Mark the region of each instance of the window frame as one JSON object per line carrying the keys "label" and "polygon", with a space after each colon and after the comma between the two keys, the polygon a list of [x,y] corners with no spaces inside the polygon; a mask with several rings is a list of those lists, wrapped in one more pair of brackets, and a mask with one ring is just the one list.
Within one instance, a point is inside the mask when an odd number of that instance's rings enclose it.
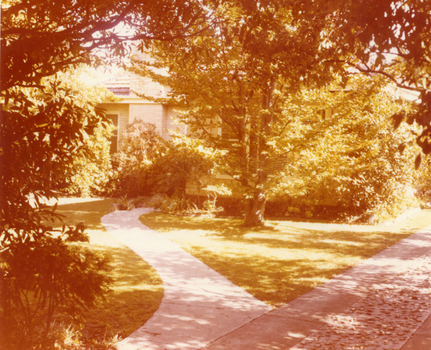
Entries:
{"label": "window frame", "polygon": [[114,153],[118,152],[119,144],[119,114],[115,114],[111,113],[113,114],[106,114],[106,117],[111,120],[115,128],[112,132],[110,138],[109,136],[110,146],[110,154],[114,154]]}

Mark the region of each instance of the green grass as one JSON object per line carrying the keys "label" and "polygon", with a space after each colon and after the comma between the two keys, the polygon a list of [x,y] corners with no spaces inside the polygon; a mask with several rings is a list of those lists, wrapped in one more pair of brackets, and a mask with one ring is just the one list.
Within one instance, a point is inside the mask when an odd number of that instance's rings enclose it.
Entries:
{"label": "green grass", "polygon": [[264,227],[254,228],[241,227],[242,220],[222,218],[184,217],[171,216],[158,212],[154,212],[141,216],[141,221],[147,226],[155,230],[177,244],[215,270],[262,301],[273,307],[279,307],[289,302],[362,261],[422,228],[431,225],[431,211],[422,211],[410,219],[393,226],[380,226],[314,223],[268,220]]}
{"label": "green grass", "polygon": [[[126,337],[143,325],[153,314],[158,308],[163,296],[163,284],[157,272],[137,255],[107,232],[101,223],[101,217],[109,212],[111,205],[111,200],[89,200],[64,198],[60,200],[56,213],[65,214],[64,223],[72,225],[83,221],[87,228],[86,232],[90,238],[90,244],[86,244],[87,247],[109,257],[113,268],[109,273],[113,280],[111,287],[112,291],[107,295],[107,299],[98,308],[89,310],[86,315],[86,322],[82,333],[86,341],[100,341],[104,338],[108,339],[118,334],[122,338]],[[61,224],[57,222],[57,226]]]}

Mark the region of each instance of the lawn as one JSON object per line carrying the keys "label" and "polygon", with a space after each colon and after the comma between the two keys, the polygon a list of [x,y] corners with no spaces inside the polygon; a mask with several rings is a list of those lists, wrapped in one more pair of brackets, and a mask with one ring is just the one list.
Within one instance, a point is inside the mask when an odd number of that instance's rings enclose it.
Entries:
{"label": "lawn", "polygon": [[243,288],[260,300],[274,307],[280,307],[323,283],[332,277],[344,271],[424,227],[431,225],[431,211],[424,210],[395,225],[382,225],[378,226],[319,223],[267,220],[264,227],[256,228],[246,228],[241,226],[242,220],[225,218],[189,217],[170,216],[159,212],[154,212],[141,216],[141,222],[174,242],[237,285]]}
{"label": "lawn", "polygon": [[90,241],[87,247],[109,257],[113,268],[110,272],[113,282],[111,286],[112,291],[107,296],[106,300],[98,308],[87,311],[86,320],[82,333],[86,342],[103,342],[103,338],[109,339],[117,335],[121,338],[126,337],[145,323],[158,308],[163,296],[163,284],[157,272],[136,254],[117,240],[107,232],[101,223],[101,217],[109,212],[111,205],[111,200],[93,199],[76,199],[66,198],[59,201],[57,212],[64,215],[64,223],[72,225],[82,221],[86,226]]}

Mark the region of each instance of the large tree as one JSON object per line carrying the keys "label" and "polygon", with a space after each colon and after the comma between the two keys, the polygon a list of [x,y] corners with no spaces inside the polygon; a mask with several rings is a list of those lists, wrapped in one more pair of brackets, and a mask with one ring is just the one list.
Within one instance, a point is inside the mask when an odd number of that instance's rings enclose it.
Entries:
{"label": "large tree", "polygon": [[[324,2],[303,0],[298,2],[254,1],[228,1],[223,10],[214,14],[212,27],[202,32],[200,37],[153,43],[149,52],[151,59],[136,62],[131,71],[142,74],[170,87],[172,101],[187,110],[178,117],[188,125],[191,135],[204,139],[211,146],[225,151],[224,164],[220,169],[236,181],[237,191],[245,195],[245,224],[254,225],[263,222],[266,199],[288,173],[282,170],[287,155],[297,148],[292,142],[292,132],[300,133],[299,125],[312,125],[314,129],[304,134],[310,145],[321,138],[323,124],[312,122],[317,116],[316,106],[306,108],[302,91],[319,89],[340,78],[338,89],[342,89],[351,75],[360,72],[375,75],[379,73],[392,81],[395,85],[421,92],[422,102],[417,113],[407,107],[403,110],[393,107],[387,109],[397,111],[396,115],[407,114],[421,123],[427,112],[427,82],[417,78],[428,69],[427,56],[429,32],[415,28],[398,33],[392,26],[395,20],[380,23],[392,30],[392,41],[385,41],[385,30],[378,27],[378,18],[388,16],[378,13],[379,6],[368,0],[359,3],[376,16],[362,17],[357,3],[341,1]],[[428,5],[418,2],[410,11],[405,7],[394,7],[395,17],[405,28],[426,21],[423,17]],[[401,58],[391,61],[386,54],[395,46],[395,39],[399,40],[398,54]],[[385,138],[391,151],[400,145],[397,138]],[[168,69],[168,75],[157,75],[155,68]],[[423,148],[426,130],[416,140]],[[406,36],[414,38],[421,33],[421,41],[408,42]],[[388,0],[383,7],[389,11],[395,4]],[[319,100],[321,107],[331,100],[326,94],[328,101]],[[379,146],[385,148],[383,141]],[[365,113],[365,119],[371,116]]]}
{"label": "large tree", "polygon": [[[146,75],[171,88],[170,93],[175,103],[187,109],[179,118],[189,126],[190,133],[205,140],[209,146],[225,150],[224,165],[221,170],[232,177],[237,183],[237,190],[244,194],[245,204],[245,225],[255,225],[263,223],[267,190],[283,177],[283,171],[277,171],[277,164],[285,156],[286,142],[284,135],[292,119],[284,113],[283,103],[305,87],[317,87],[327,85],[341,67],[334,65],[329,69],[321,69],[318,65],[337,54],[332,47],[323,45],[322,32],[326,25],[321,11],[305,12],[296,4],[287,2],[282,6],[253,2],[229,1],[222,10],[214,14],[212,27],[204,30],[199,37],[185,38],[168,42],[156,41],[151,46],[151,60],[137,62],[132,71]],[[169,69],[167,76],[157,74],[153,67]],[[307,0],[301,3],[306,8]]]}

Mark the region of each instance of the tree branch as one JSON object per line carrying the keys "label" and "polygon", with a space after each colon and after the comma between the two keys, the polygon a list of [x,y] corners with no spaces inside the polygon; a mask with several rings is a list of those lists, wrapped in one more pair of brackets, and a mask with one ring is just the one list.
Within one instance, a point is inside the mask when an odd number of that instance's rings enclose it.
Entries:
{"label": "tree branch", "polygon": [[368,65],[364,64],[367,68],[363,68],[361,67],[357,64],[344,60],[328,60],[322,63],[333,63],[331,62],[340,63],[344,63],[358,70],[359,72],[367,74],[380,74],[388,78],[398,87],[412,91],[419,91],[417,92],[426,91],[431,91],[431,90],[430,90],[426,88],[418,88],[403,84],[403,83],[398,82],[396,78],[392,75],[382,70],[375,70],[368,67]]}

